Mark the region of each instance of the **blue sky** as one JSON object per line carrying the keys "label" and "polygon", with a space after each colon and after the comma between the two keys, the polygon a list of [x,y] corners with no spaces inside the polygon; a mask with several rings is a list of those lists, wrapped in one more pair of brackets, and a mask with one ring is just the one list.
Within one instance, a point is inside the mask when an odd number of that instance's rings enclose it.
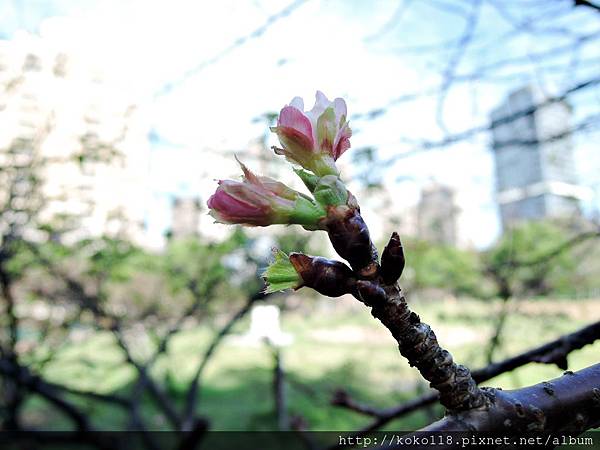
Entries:
{"label": "blue sky", "polygon": [[[147,111],[154,143],[151,164],[154,206],[148,214],[149,226],[158,234],[168,226],[168,211],[172,195],[198,195],[205,201],[214,186],[212,179],[237,176],[235,164],[220,163],[217,154],[243,153],[250,141],[265,134],[265,122],[254,120],[266,112],[277,111],[295,95],[303,96],[309,105],[317,88],[331,97],[345,97],[351,115],[384,108],[386,112],[370,120],[360,115],[352,120],[354,149],[373,145],[383,159],[416,148],[405,140],[439,139],[445,136],[436,119],[439,110],[438,95],[389,106],[391,99],[439,85],[448,60],[453,58],[456,42],[464,37],[463,1],[434,0],[430,2],[314,0],[285,2],[273,0],[201,2],[124,0],[80,1],[0,2],[0,28],[5,39],[20,29],[60,36],[65,45],[90,53],[114,80],[133,92]],[[486,134],[447,148],[400,158],[380,175],[391,192],[398,212],[418,201],[420,186],[434,180],[457,188],[462,216],[459,226],[469,242],[479,247],[489,245],[500,232],[493,194],[493,163]],[[458,74],[511,56],[526,56],[570,41],[573,37],[538,29],[523,37],[515,32],[511,19],[518,21],[543,3],[548,16],[561,18],[553,25],[582,33],[600,27],[599,19],[584,11],[572,11],[571,2],[510,1],[482,3],[473,39],[478,44],[456,64]],[[483,83],[454,83],[441,109],[444,123],[450,133],[486,123],[489,112],[511,90],[526,82],[540,83],[557,93],[600,69],[597,64],[580,65],[568,78],[559,69],[539,71],[531,61],[523,63],[517,77],[508,68]],[[597,188],[600,159],[594,146],[598,133],[583,135],[577,144],[577,162],[583,184]],[[598,110],[599,93],[597,88],[576,99],[578,116]],[[353,189],[361,190],[354,176],[364,168],[352,168],[350,151],[340,161]],[[425,48],[406,49],[449,41],[447,46],[435,54]],[[66,16],[79,25],[72,27],[43,19]],[[597,45],[582,48],[583,59],[598,56]],[[558,68],[571,63],[570,53],[553,61]],[[291,11],[268,22],[267,18],[287,8]],[[588,211],[598,207],[598,197],[585,205]],[[377,213],[369,210],[369,199],[363,199],[367,217]],[[500,11],[494,4],[506,5]]]}

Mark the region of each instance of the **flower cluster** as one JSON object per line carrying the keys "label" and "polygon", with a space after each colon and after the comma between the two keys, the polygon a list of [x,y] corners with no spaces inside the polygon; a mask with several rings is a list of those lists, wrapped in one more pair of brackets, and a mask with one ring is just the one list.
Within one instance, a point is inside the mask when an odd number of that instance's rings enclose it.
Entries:
{"label": "flower cluster", "polygon": [[[350,146],[351,131],[347,119],[347,108],[344,100],[339,97],[330,102],[323,93],[318,90],[315,103],[311,110],[305,112],[303,100],[297,96],[282,109],[272,130],[278,137],[282,147],[273,147],[276,154],[284,155],[288,161],[297,166],[294,170],[310,192],[311,196],[300,193],[273,179],[256,175],[240,162],[243,175],[242,181],[220,180],[218,188],[208,201],[209,214],[221,223],[255,226],[266,226],[274,224],[298,224],[309,230],[323,229],[327,231],[334,246],[340,255],[350,262],[353,268],[365,267],[373,258],[371,250],[363,241],[370,241],[355,200],[340,178],[335,162]],[[354,286],[342,281],[351,279],[352,270],[343,264],[297,254],[288,256],[278,253],[275,261],[265,272],[270,291],[306,285],[335,296],[355,290]],[[306,269],[306,258],[310,259],[311,272]]]}
{"label": "flower cluster", "polygon": [[279,136],[282,148],[275,148],[276,153],[284,155],[290,162],[302,166],[296,172],[314,196],[314,200],[307,196],[288,187],[282,183],[270,178],[255,175],[247,167],[240,163],[244,176],[242,181],[220,180],[218,188],[208,201],[209,214],[221,223],[255,226],[266,226],[274,224],[299,224],[308,229],[323,228],[323,220],[327,213],[327,207],[345,204],[349,196],[339,177],[335,162],[350,146],[351,131],[348,125],[346,104],[343,99],[337,98],[332,102],[318,90],[314,107],[309,111],[304,111],[303,99],[296,97],[282,109],[277,120],[277,126],[271,129]]}

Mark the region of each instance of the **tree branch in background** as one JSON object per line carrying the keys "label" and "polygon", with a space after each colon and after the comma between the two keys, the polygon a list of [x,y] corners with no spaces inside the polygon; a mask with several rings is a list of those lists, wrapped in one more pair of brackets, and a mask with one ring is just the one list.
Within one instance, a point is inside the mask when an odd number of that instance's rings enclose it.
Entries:
{"label": "tree branch in background", "polygon": [[124,353],[127,362],[133,366],[138,373],[140,381],[143,386],[147,387],[149,391],[156,401],[175,430],[179,430],[181,426],[180,418],[176,411],[174,404],[164,392],[151,377],[146,366],[137,362],[133,357],[129,348],[123,337],[121,328],[118,322],[112,327],[112,332],[115,337],[118,344]]}
{"label": "tree branch in background", "polygon": [[258,301],[262,300],[269,295],[261,291],[250,296],[243,307],[233,316],[229,320],[213,338],[206,350],[194,374],[190,385],[186,394],[183,412],[183,430],[189,429],[195,413],[196,403],[197,405],[200,389],[200,383],[201,377],[206,366],[214,353],[224,338],[228,335],[235,324],[248,314],[254,304]]}
{"label": "tree branch in background", "polygon": [[599,5],[587,0],[574,0],[574,5],[575,7],[582,6],[590,8],[598,12],[600,12],[600,5]]}
{"label": "tree branch in background", "polygon": [[494,331],[488,343],[486,351],[486,362],[489,364],[493,363],[495,350],[501,345],[503,332],[510,312],[511,304],[511,296],[507,297],[501,297],[501,308],[496,320],[496,326],[494,327]]}
{"label": "tree branch in background", "polygon": [[[480,383],[491,379],[495,377],[531,363],[555,364],[562,368],[564,362],[570,353],[591,344],[600,339],[600,320],[569,334],[562,336],[555,340],[517,355],[473,371],[472,375],[476,382]],[[363,405],[356,407],[357,403],[349,398],[348,394],[343,395],[347,398],[338,395],[331,401],[335,405],[344,407],[357,412],[376,417],[374,421],[359,431],[357,435],[363,435],[379,428],[391,421],[428,405],[435,403],[438,399],[438,393],[432,393],[409,401],[393,408],[382,410]]]}
{"label": "tree branch in background", "polygon": [[[411,152],[417,152],[443,148],[474,137],[480,134],[486,133],[501,125],[509,124],[524,117],[530,116],[534,114],[540,109],[550,105],[564,101],[571,95],[576,92],[596,86],[600,83],[600,77],[595,77],[579,83],[564,91],[559,95],[550,97],[535,105],[514,112],[501,117],[493,121],[489,124],[477,126],[460,132],[448,135],[442,139],[437,141],[429,140],[407,141],[415,147]],[[382,161],[382,165],[388,165],[401,158],[408,156],[404,153],[400,153]]]}
{"label": "tree branch in background", "polygon": [[[17,350],[19,322],[15,309],[15,301],[12,290],[12,280],[5,266],[5,262],[8,257],[5,252],[5,248],[0,249],[0,291],[5,304],[4,314],[8,323],[8,334],[6,343],[0,343],[0,347],[3,355],[15,364],[18,364],[18,357]],[[3,425],[8,429],[21,429],[20,412],[24,399],[21,384],[13,380],[6,378],[3,382],[5,390],[4,394],[6,406],[6,417],[3,418]],[[12,244],[4,242],[4,246]]]}
{"label": "tree branch in background", "polygon": [[579,244],[591,239],[600,238],[600,229],[589,231],[580,233],[560,244],[550,251],[542,255],[525,260],[512,260],[508,262],[510,267],[524,267],[542,264],[558,256],[567,250]]}
{"label": "tree branch in background", "polygon": [[509,258],[500,265],[495,266],[491,264],[486,265],[485,271],[492,279],[497,286],[498,292],[502,302],[501,307],[492,336],[488,344],[486,352],[488,363],[492,363],[496,348],[501,344],[504,327],[510,313],[511,301],[515,294],[511,285],[509,278],[505,272],[506,269],[513,270],[525,267],[539,266],[548,263],[553,259],[561,255],[568,250],[588,240],[600,237],[600,229],[581,232],[557,245],[552,249],[540,255],[534,255],[526,259],[520,259],[513,257]]}
{"label": "tree branch in background", "polygon": [[5,376],[9,378],[16,383],[32,392],[36,393],[52,404],[60,410],[73,421],[78,431],[91,431],[91,427],[87,416],[80,411],[77,407],[63,398],[55,387],[47,383],[39,376],[31,374],[27,368],[19,365],[15,362],[8,359],[2,358],[0,361],[0,372]]}
{"label": "tree branch in background", "polygon": [[481,10],[482,0],[473,0],[470,12],[466,19],[465,29],[457,44],[449,61],[442,74],[442,82],[437,97],[438,97],[436,113],[436,120],[438,125],[443,132],[447,134],[448,132],[444,122],[444,106],[448,91],[453,82],[456,70],[468,47],[474,35]]}

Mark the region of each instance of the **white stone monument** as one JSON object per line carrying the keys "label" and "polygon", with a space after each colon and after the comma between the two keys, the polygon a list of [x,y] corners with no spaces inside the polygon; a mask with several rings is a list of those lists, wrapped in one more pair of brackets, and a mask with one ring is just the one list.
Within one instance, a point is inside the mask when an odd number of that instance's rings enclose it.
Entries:
{"label": "white stone monument", "polygon": [[250,328],[248,332],[244,337],[244,341],[255,342],[266,341],[270,344],[279,347],[289,345],[293,340],[291,335],[282,331],[280,324],[280,309],[275,305],[257,305],[252,308],[251,313],[251,317]]}

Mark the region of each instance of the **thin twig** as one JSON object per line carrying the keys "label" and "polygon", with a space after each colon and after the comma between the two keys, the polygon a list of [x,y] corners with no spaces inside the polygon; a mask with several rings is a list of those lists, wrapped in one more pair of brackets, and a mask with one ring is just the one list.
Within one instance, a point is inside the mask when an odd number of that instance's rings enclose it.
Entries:
{"label": "thin twig", "polygon": [[218,347],[225,336],[229,334],[234,325],[248,313],[255,302],[264,299],[269,295],[261,291],[249,297],[243,307],[233,316],[229,320],[214,337],[212,341],[206,350],[194,374],[186,395],[185,404],[183,414],[183,425],[184,429],[188,428],[193,420],[195,411],[196,404],[198,400],[200,388],[200,381],[203,371],[210,360],[213,354]]}

